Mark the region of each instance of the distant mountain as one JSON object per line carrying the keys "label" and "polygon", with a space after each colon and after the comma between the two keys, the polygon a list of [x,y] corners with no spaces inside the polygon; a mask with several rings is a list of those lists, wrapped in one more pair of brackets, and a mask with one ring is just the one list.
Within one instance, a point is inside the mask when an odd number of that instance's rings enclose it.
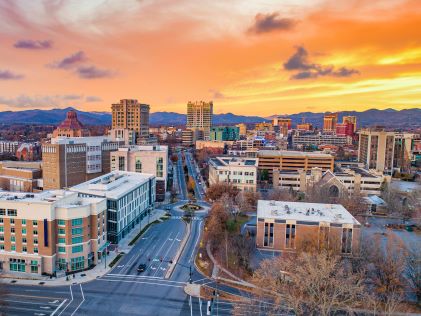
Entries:
{"label": "distant mountain", "polygon": [[[20,124],[33,124],[56,125],[63,121],[68,111],[72,109],[76,111],[81,122],[87,125],[111,125],[111,114],[108,112],[89,112],[81,111],[70,107],[63,109],[41,110],[40,109],[19,111],[14,112],[10,111],[0,112],[0,123],[7,124],[13,123]],[[373,109],[362,112],[352,111],[339,112],[339,120],[341,123],[343,115],[353,115],[357,117],[358,127],[362,127],[378,125],[389,127],[421,127],[421,109],[410,109],[397,111],[392,109],[380,110]],[[236,115],[232,113],[215,114],[212,122],[216,125],[245,123],[249,124],[268,121],[276,115],[266,118],[255,116],[250,116]],[[185,125],[187,115],[173,112],[155,112],[150,114],[150,124],[155,126],[162,125]],[[301,122],[303,117],[307,123],[308,122],[320,128],[323,124],[323,113],[301,112],[303,113],[294,114],[287,116],[292,119],[293,126]]]}

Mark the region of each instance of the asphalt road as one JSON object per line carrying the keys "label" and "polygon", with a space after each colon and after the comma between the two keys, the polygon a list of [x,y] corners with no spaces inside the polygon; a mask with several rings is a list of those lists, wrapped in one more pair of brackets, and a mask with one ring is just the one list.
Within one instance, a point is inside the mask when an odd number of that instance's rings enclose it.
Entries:
{"label": "asphalt road", "polygon": [[[222,289],[238,295],[243,294],[235,289],[217,284],[213,281],[202,276],[194,267],[194,259],[203,229],[203,218],[207,212],[197,212],[190,224],[191,233],[170,278],[166,280],[165,276],[170,265],[169,261],[174,259],[186,232],[186,225],[181,218],[184,212],[180,212],[172,207],[184,204],[186,199],[171,205],[172,218],[161,223],[152,225],[136,244],[108,274],[93,281],[82,284],[71,284],[59,287],[35,286],[24,286],[17,284],[11,284],[0,290],[1,299],[6,305],[0,307],[0,315],[29,315],[40,316],[53,315],[57,316],[90,315],[148,315],[206,315],[207,302],[187,296],[184,291],[185,284],[191,280],[195,283],[206,284],[211,287]],[[183,198],[187,198],[186,186],[182,164],[180,152],[177,166],[180,191]],[[218,315],[231,315],[232,303],[218,300],[218,305],[214,304],[214,312],[218,306]],[[200,204],[205,204],[201,200],[203,189],[197,184],[197,196]],[[138,272],[137,268],[140,263],[144,263],[148,266],[145,272]],[[189,171],[196,179],[196,172],[188,160]]]}

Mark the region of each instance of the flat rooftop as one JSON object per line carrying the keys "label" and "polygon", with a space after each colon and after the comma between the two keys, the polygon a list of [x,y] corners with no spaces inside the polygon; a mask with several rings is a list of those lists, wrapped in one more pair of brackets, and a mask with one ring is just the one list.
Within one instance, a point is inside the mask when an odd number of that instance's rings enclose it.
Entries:
{"label": "flat rooftop", "polygon": [[104,142],[112,142],[112,140],[110,136],[99,136],[79,137],[68,137],[58,136],[60,137],[52,138],[51,140],[51,144],[86,144],[90,145],[91,144],[96,144]]}
{"label": "flat rooftop", "polygon": [[70,188],[70,190],[85,194],[104,197],[112,199],[118,199],[147,182],[156,176],[151,174],[120,171],[114,171],[107,174],[77,185]]}
{"label": "flat rooftop", "polygon": [[237,157],[220,157],[212,158],[209,160],[211,164],[215,166],[215,167],[230,166],[249,167],[256,166],[257,168],[258,161],[259,160],[255,158],[241,157],[235,156]]}
{"label": "flat rooftop", "polygon": [[132,145],[128,146],[122,146],[118,148],[118,151],[128,152],[126,151],[135,152],[151,152],[149,151],[156,152],[168,152],[168,146],[164,145]]}
{"label": "flat rooftop", "polygon": [[342,205],[338,204],[309,203],[299,202],[277,201],[258,200],[257,213],[257,218],[279,219],[312,222],[324,222],[342,224],[346,224],[361,225]]}
{"label": "flat rooftop", "polygon": [[311,156],[309,157],[326,158],[333,158],[332,154],[327,154],[319,152],[304,152],[298,151],[278,150],[259,150],[258,155],[259,157],[263,157],[284,156],[305,157]]}

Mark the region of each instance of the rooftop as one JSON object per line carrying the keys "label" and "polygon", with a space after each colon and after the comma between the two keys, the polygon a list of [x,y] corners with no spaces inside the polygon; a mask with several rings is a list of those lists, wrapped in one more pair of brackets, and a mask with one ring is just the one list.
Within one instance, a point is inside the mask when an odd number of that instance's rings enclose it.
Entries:
{"label": "rooftop", "polygon": [[307,203],[301,202],[272,201],[258,200],[257,213],[258,218],[293,220],[311,222],[322,222],[342,224],[348,224],[361,225],[342,205],[338,204]]}
{"label": "rooftop", "polygon": [[235,166],[250,167],[257,166],[258,162],[258,159],[254,158],[242,157],[215,157],[217,158],[212,158],[208,161],[215,167],[230,166]]}
{"label": "rooftop", "polygon": [[305,152],[297,151],[277,150],[261,150],[257,153],[259,157],[264,157],[283,156],[287,156],[304,157],[309,156],[321,158],[333,158],[332,154],[327,154],[319,152]]}
{"label": "rooftop", "polygon": [[119,151],[128,151],[132,152],[147,151],[151,151],[158,152],[156,151],[164,152],[168,152],[168,146],[164,145],[132,145],[128,146],[119,147],[118,150]]}
{"label": "rooftop", "polygon": [[51,144],[89,144],[87,145],[94,144],[99,144],[105,142],[110,142],[112,141],[111,137],[107,136],[90,136],[86,137],[60,137],[52,138],[51,140]]}
{"label": "rooftop", "polygon": [[77,185],[70,188],[70,190],[85,194],[104,197],[113,199],[117,199],[132,191],[155,177],[151,174],[142,173],[119,171],[114,171],[107,174]]}

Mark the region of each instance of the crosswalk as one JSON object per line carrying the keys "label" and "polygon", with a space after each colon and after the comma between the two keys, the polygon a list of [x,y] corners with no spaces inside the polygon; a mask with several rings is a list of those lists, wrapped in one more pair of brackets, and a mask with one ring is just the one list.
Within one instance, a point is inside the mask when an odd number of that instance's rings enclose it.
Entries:
{"label": "crosswalk", "polygon": [[[203,219],[202,217],[198,217],[194,216],[189,218],[192,220],[194,220],[199,221]],[[179,220],[183,218],[183,216],[171,216],[170,219],[175,219]]]}

